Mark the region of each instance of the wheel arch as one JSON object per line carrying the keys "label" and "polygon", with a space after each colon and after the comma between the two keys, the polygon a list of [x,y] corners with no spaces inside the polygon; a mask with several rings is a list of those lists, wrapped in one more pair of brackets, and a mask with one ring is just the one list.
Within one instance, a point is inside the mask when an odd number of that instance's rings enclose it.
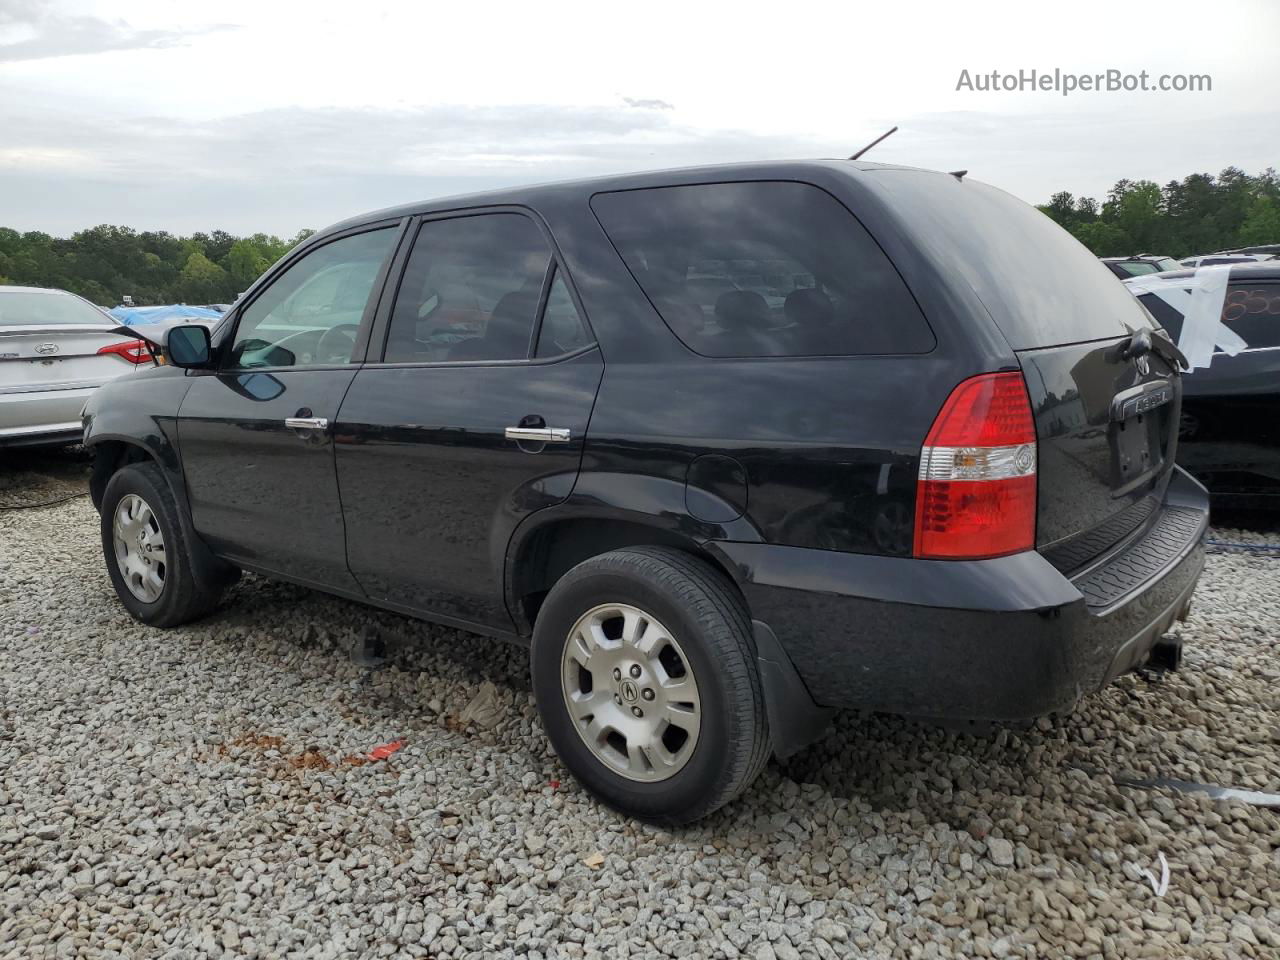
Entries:
{"label": "wheel arch", "polygon": [[567,511],[549,510],[532,518],[515,531],[508,548],[505,565],[506,602],[520,636],[530,636],[543,600],[557,581],[574,566],[592,557],[627,547],[662,546],[681,551],[701,560],[725,577],[747,609],[747,602],[730,566],[720,552],[709,549],[696,532],[681,529],[662,518],[639,514],[620,514],[594,515]]}
{"label": "wheel arch", "polygon": [[90,481],[90,495],[95,508],[100,508],[103,494],[112,475],[125,465],[141,462],[154,462],[159,466],[176,498],[179,492],[174,486],[169,471],[156,451],[135,438],[110,435],[90,438],[85,446],[93,453],[93,463]]}
{"label": "wheel arch", "polygon": [[154,463],[159,470],[173,497],[192,563],[198,574],[215,581],[230,583],[238,576],[237,569],[213,553],[194,527],[176,453],[166,439],[154,440],[150,443],[125,435],[108,434],[88,437],[85,445],[94,455],[90,484],[90,495],[95,508],[101,510],[102,498],[111,477],[123,467],[135,463]]}

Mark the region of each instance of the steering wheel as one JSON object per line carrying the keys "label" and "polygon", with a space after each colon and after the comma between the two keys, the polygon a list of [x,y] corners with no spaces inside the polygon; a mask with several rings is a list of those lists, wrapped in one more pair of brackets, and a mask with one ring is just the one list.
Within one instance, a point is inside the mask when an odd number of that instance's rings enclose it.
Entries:
{"label": "steering wheel", "polygon": [[325,331],[317,341],[315,353],[317,363],[348,363],[358,335],[359,324],[339,324]]}

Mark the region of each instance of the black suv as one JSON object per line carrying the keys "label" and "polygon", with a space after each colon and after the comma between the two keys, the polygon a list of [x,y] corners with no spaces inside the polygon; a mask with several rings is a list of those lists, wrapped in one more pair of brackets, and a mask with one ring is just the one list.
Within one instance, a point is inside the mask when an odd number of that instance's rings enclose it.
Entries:
{"label": "black suv", "polygon": [[[1235,356],[1215,351],[1210,365],[1185,377],[1177,461],[1210,490],[1216,507],[1273,510],[1280,506],[1280,263],[1272,262],[1232,263],[1220,321],[1248,344]],[[1138,298],[1176,341],[1182,335],[1183,314],[1153,292],[1143,292]],[[1192,270],[1161,274],[1172,288],[1196,275]]]}
{"label": "black suv", "polygon": [[992,187],[951,175],[850,161],[742,164],[574,182],[416,204],[349,220],[308,239],[261,278],[217,327],[130,328],[152,339],[167,364],[102,388],[84,411],[107,567],[121,601],[142,622],[169,627],[205,614],[240,568],[530,645],[534,691],[548,733],[563,762],[603,800],[638,817],[673,823],[698,818],[743,791],[773,753],[786,756],[824,732],[831,708],[858,707],[932,718],[1022,720],[1061,710],[1140,663],[1188,604],[1202,567],[1207,494],[1173,463],[1181,390],[1176,350],[1141,306],[1089,252],[1037,210]]}

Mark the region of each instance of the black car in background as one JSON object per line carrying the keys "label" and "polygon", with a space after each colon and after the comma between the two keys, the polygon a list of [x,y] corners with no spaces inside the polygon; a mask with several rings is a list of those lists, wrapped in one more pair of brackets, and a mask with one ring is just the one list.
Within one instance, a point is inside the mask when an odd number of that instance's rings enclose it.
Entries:
{"label": "black car in background", "polygon": [[[1217,505],[1250,509],[1280,507],[1280,262],[1233,264],[1221,321],[1247,341],[1248,347],[1234,357],[1217,351],[1208,367],[1186,374],[1176,461],[1208,487]],[[1183,315],[1152,292],[1138,297],[1176,341],[1181,336]],[[1170,283],[1193,276],[1195,271],[1187,270],[1161,276]]]}
{"label": "black car in background", "polygon": [[547,733],[565,764],[603,800],[640,818],[676,823],[703,816],[747,788],[771,754],[788,755],[821,734],[833,707],[876,709],[933,718],[1023,720],[1063,709],[1139,664],[1189,603],[1202,567],[1208,497],[1172,460],[1182,387],[1174,349],[1136,301],[1085,248],[1031,206],[963,176],[845,161],[720,166],[581,181],[415,204],[349,220],[308,239],[257,282],[213,331],[193,324],[149,334],[168,363],[100,390],[84,413],[107,568],[121,602],[143,623],[173,627],[208,612],[241,568],[530,646],[534,693]]}
{"label": "black car in background", "polygon": [[1169,257],[1143,254],[1129,257],[1100,257],[1102,263],[1116,276],[1123,279],[1155,273],[1184,269],[1179,262]]}

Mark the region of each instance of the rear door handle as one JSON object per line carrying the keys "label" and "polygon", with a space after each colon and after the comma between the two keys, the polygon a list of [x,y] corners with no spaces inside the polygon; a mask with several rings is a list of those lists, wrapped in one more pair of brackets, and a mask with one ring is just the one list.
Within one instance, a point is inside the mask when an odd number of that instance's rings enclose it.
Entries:
{"label": "rear door handle", "polygon": [[510,440],[540,442],[565,443],[571,441],[571,431],[567,428],[533,427],[514,426],[505,428],[505,437]]}
{"label": "rear door handle", "polygon": [[328,420],[325,418],[301,417],[289,417],[284,420],[285,427],[292,429],[303,429],[326,430],[328,426]]}

